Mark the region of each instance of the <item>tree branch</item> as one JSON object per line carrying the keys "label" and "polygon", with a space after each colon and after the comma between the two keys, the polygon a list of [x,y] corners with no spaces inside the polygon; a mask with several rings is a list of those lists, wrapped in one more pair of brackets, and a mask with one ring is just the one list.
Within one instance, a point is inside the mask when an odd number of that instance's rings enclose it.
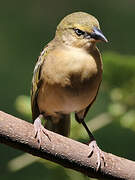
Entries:
{"label": "tree branch", "polygon": [[33,125],[27,122],[0,111],[0,142],[10,146],[21,150],[29,153],[35,156],[39,156],[40,157],[57,163],[65,167],[81,172],[90,177],[93,177],[101,179],[120,179],[131,180],[135,179],[135,162],[119,157],[109,153],[104,152],[105,158],[105,165],[102,163],[101,167],[97,173],[96,171],[96,162],[97,158],[95,154],[88,158],[89,150],[89,146],[86,145],[73,140],[62,136],[53,132],[46,130],[50,138],[50,140],[42,133],[42,139],[41,148],[39,148],[38,144],[34,136],[34,130]]}

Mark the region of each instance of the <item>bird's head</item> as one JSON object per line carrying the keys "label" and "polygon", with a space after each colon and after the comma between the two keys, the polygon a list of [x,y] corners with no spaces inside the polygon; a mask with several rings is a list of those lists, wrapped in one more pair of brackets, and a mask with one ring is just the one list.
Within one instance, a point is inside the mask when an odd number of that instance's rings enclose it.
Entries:
{"label": "bird's head", "polygon": [[108,42],[106,38],[101,31],[100,28],[98,20],[93,16],[87,13],[81,12],[77,12],[73,13],[64,17],[57,27],[56,33],[56,37],[64,43],[68,45],[72,45],[76,47],[84,47],[92,45],[90,44],[95,44],[95,42],[100,41]]}

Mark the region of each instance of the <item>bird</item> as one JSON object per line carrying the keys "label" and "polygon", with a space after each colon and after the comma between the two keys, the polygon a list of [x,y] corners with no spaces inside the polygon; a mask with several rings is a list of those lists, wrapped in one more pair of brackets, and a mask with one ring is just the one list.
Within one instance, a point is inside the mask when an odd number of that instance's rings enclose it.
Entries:
{"label": "bird", "polygon": [[[60,22],[57,27],[54,39],[49,42],[45,47],[41,53],[37,61],[34,69],[32,81],[31,96],[32,118],[34,122],[34,127],[35,137],[40,145],[41,143],[41,132],[48,136],[46,129],[48,129],[64,136],[69,136],[70,128],[70,114],[73,113],[75,114],[75,118],[77,122],[83,125],[88,134],[90,138],[90,144],[89,142],[90,151],[89,155],[96,151],[97,157],[97,171],[101,165],[101,160],[104,160],[104,156],[102,152],[98,146],[95,139],[93,135],[86,124],[84,120],[91,106],[95,100],[97,96],[102,79],[103,68],[101,55],[96,45],[97,42],[108,42],[107,38],[105,37],[100,28],[99,22],[94,16],[84,12],[74,12],[64,17]],[[43,117],[45,121],[45,125],[42,125],[41,120]]]}

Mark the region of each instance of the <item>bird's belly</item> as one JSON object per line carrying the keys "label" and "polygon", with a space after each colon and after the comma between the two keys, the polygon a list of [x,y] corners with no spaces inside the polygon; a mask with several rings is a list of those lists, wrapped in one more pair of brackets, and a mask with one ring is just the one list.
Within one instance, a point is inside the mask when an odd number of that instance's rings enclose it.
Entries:
{"label": "bird's belly", "polygon": [[50,114],[59,113],[68,114],[72,112],[77,112],[83,109],[84,109],[92,102],[96,95],[98,90],[99,85],[98,81],[94,81],[94,82],[91,81],[90,85],[89,82],[84,84],[81,85],[83,86],[72,88],[74,87],[60,87],[59,85],[51,87],[52,86],[49,86],[45,88],[41,88],[41,91],[46,91],[38,94],[42,94],[43,95],[39,95],[38,99],[39,105],[39,109],[43,112],[47,112],[45,113],[52,115]]}
{"label": "bird's belly", "polygon": [[78,96],[73,96],[71,95],[67,96],[65,95],[64,99],[61,101],[59,106],[57,110],[54,110],[60,112],[61,112],[65,114],[68,114],[72,112],[76,112],[81,110],[87,107],[90,101],[92,100],[89,99],[88,101],[88,97],[86,98],[85,99],[83,95],[83,99],[81,95],[80,97]]}

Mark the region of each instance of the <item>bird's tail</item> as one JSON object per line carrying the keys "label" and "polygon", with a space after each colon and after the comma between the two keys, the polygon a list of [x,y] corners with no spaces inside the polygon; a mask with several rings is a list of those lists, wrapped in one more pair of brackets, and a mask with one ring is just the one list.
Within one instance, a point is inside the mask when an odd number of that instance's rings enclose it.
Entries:
{"label": "bird's tail", "polygon": [[49,117],[46,122],[45,127],[46,129],[47,127],[47,129],[62,135],[65,136],[69,136],[70,130],[70,115],[62,115],[56,118],[57,117]]}

